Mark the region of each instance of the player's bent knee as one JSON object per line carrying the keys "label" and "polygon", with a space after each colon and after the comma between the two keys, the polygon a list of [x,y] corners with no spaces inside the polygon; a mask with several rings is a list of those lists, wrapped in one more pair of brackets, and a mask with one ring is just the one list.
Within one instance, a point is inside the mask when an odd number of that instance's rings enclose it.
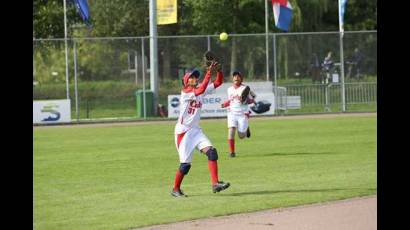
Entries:
{"label": "player's bent knee", "polygon": [[218,156],[217,151],[215,148],[211,147],[206,153],[207,157],[208,155],[208,160],[214,161],[218,160]]}
{"label": "player's bent knee", "polygon": [[191,167],[191,164],[189,163],[181,163],[179,169],[181,173],[185,175],[188,174],[189,171]]}

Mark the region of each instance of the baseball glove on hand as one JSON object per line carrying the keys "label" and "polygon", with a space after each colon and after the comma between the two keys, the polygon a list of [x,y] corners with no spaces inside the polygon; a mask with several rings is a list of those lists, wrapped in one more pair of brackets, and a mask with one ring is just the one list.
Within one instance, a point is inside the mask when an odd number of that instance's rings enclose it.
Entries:
{"label": "baseball glove on hand", "polygon": [[211,68],[216,71],[220,71],[221,69],[220,59],[218,58],[216,54],[211,51],[206,51],[203,56],[203,64],[206,70],[208,70]]}
{"label": "baseball glove on hand", "polygon": [[211,71],[213,75],[216,71],[220,71],[217,69],[220,69],[220,64],[217,62],[212,62],[211,65],[206,68],[207,71]]}
{"label": "baseball glove on hand", "polygon": [[248,97],[250,93],[250,87],[248,86],[246,86],[244,90],[242,92],[240,98],[241,103],[244,104],[245,104]]}

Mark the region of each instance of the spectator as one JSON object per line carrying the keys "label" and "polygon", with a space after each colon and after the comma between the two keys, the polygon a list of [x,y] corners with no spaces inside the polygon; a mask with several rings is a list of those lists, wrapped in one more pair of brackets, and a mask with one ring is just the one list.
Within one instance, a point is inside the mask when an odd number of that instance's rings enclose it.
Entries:
{"label": "spectator", "polygon": [[332,57],[332,53],[333,52],[329,51],[322,64],[322,69],[324,73],[324,80],[323,78],[322,83],[326,83],[327,85],[329,78],[330,80],[331,73],[333,72],[334,64]]}
{"label": "spectator", "polygon": [[354,73],[354,78],[359,79],[360,79],[361,75],[361,72],[360,72],[363,59],[363,55],[358,48],[355,48],[354,52],[352,56],[349,61],[347,61],[348,66],[349,64],[347,77],[352,77],[352,73]]}

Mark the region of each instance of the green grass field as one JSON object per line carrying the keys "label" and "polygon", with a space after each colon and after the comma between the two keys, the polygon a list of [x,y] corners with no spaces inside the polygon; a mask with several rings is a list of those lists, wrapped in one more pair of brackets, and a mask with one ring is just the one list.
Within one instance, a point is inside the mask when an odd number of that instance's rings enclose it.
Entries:
{"label": "green grass field", "polygon": [[79,126],[34,128],[33,133],[33,229],[124,229],[212,216],[216,216],[341,199],[376,194],[377,190],[376,155],[376,116],[363,117],[310,118],[298,119],[251,119],[252,138],[244,140],[236,140],[237,158],[228,158],[228,153],[226,120],[202,120],[201,126],[219,152],[219,179],[231,182],[231,188],[218,194],[212,194],[206,156],[195,152],[191,170],[183,182],[182,188],[189,197],[180,199],[172,198],[169,193],[173,185],[175,172],[179,165],[173,134],[174,123],[168,123],[106,127],[83,127]]}

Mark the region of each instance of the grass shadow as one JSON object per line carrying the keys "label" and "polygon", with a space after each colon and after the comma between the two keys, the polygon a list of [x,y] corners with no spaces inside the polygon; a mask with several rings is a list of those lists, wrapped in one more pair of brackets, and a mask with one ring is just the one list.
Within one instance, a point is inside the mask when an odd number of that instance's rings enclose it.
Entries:
{"label": "grass shadow", "polygon": [[287,153],[281,153],[275,152],[277,153],[273,153],[255,154],[248,154],[240,155],[239,153],[239,157],[267,157],[284,156],[293,156],[310,155],[329,155],[340,154],[342,153],[334,152],[305,152]]}
{"label": "grass shadow", "polygon": [[324,192],[345,191],[357,190],[370,191],[375,191],[378,189],[372,188],[331,188],[327,189],[305,189],[285,190],[270,190],[252,191],[248,192],[230,193],[223,193],[219,195],[224,196],[237,196],[256,195],[265,195],[269,194],[288,193],[303,193],[320,192]]}

